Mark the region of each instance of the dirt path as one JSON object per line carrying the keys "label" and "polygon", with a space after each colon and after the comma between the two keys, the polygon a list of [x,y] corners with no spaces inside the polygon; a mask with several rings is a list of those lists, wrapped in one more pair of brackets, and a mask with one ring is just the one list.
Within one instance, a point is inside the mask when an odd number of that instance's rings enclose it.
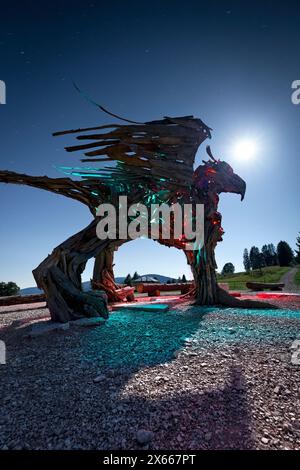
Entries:
{"label": "dirt path", "polygon": [[294,278],[298,269],[298,267],[295,267],[283,275],[280,281],[280,282],[285,284],[285,286],[283,290],[286,292],[298,292],[300,291],[299,286],[296,286],[294,282]]}

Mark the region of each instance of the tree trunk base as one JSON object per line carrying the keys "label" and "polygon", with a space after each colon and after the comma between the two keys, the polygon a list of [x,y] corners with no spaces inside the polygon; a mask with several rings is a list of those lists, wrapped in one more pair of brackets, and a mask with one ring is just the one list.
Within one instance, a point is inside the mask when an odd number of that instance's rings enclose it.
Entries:
{"label": "tree trunk base", "polygon": [[277,309],[278,307],[271,304],[267,302],[263,302],[255,300],[247,299],[242,300],[235,297],[231,295],[223,289],[218,286],[217,292],[219,303],[222,305],[235,308],[260,309]]}
{"label": "tree trunk base", "polygon": [[[258,309],[278,309],[278,307],[269,303],[248,299],[241,300],[231,295],[223,289],[218,286],[217,291],[216,302],[210,305],[219,305],[232,308]],[[202,302],[200,298],[196,298],[195,305],[207,305]]]}
{"label": "tree trunk base", "polygon": [[47,300],[47,305],[49,309],[52,321],[63,323],[81,318],[92,317],[99,317],[108,318],[107,297],[104,292],[83,292],[74,285],[57,266],[51,266],[45,274],[40,266],[34,270],[34,274],[38,287],[44,289]]}

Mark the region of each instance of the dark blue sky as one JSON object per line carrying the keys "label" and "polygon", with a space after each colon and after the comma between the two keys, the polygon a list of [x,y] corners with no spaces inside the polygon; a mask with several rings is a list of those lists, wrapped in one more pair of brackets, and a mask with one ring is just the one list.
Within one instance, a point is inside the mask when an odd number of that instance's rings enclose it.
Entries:
{"label": "dark blue sky", "polygon": [[[300,7],[296,2],[166,1],[54,1],[50,3],[30,1],[1,1],[0,58],[0,79],[7,83],[7,105],[0,105],[0,168],[38,175],[60,176],[53,165],[78,164],[80,155],[68,154],[62,148],[68,143],[66,139],[51,137],[52,131],[100,124],[112,121],[83,99],[72,87],[73,80],[97,101],[117,113],[139,121],[154,119],[167,115],[196,115],[213,129],[212,150],[217,156],[228,161],[247,182],[247,194],[242,204],[236,195],[222,195],[219,207],[223,215],[224,241],[217,247],[217,259],[220,269],[227,260],[242,268],[242,248],[286,239],[294,247],[296,235],[300,229],[299,212],[299,180],[300,106],[291,104],[291,82],[300,78]],[[76,202],[42,191],[26,187],[0,185],[1,230],[0,235],[0,281],[14,280],[23,287],[33,284],[31,270],[59,243],[89,223],[90,217],[88,210]],[[174,249],[164,248],[151,241],[139,240],[121,248],[116,257],[116,274],[124,275],[131,271],[154,272],[176,276],[189,272],[183,254]],[[232,156],[232,145],[246,135],[260,142],[255,162],[235,161]],[[198,163],[204,156],[204,147],[199,150]],[[90,278],[90,269],[83,277]]]}

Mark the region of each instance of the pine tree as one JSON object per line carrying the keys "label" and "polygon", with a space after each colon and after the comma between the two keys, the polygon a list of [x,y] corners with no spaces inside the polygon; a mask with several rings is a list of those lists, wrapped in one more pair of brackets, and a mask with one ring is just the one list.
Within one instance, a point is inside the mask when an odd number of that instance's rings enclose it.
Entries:
{"label": "pine tree", "polygon": [[244,268],[247,273],[250,272],[251,266],[248,250],[245,247],[243,255],[243,260]]}
{"label": "pine tree", "polygon": [[275,248],[273,244],[272,243],[270,244],[264,244],[261,251],[264,257],[265,265],[268,266],[273,266],[277,264],[277,256]]}
{"label": "pine tree", "polygon": [[289,266],[291,262],[292,262],[294,257],[293,252],[289,244],[285,241],[281,241],[278,243],[277,250],[277,254],[280,267],[281,266]]}
{"label": "pine tree", "polygon": [[264,258],[265,265],[267,266],[271,266],[272,264],[272,260],[270,251],[269,247],[270,246],[265,244],[265,245],[262,246],[261,252]]}
{"label": "pine tree", "polygon": [[258,256],[258,267],[260,271],[261,276],[262,274],[262,268],[266,266],[265,258],[263,253],[260,252]]}
{"label": "pine tree", "polygon": [[296,247],[297,247],[295,251],[296,252],[296,256],[295,259],[297,263],[300,263],[300,233],[296,240]]}
{"label": "pine tree", "polygon": [[181,282],[185,283],[186,282],[187,282],[185,274],[183,274]]}
{"label": "pine tree", "polygon": [[273,243],[269,244],[268,247],[271,255],[272,261],[272,266],[278,265],[278,261],[277,254],[275,247]]}
{"label": "pine tree", "polygon": [[258,247],[254,246],[252,248],[251,246],[249,257],[252,270],[257,269],[260,267],[260,252]]}
{"label": "pine tree", "polygon": [[132,279],[130,274],[128,274],[125,279],[124,282],[125,285],[130,286],[132,285]]}
{"label": "pine tree", "polygon": [[138,273],[137,272],[136,270],[132,278],[132,280],[135,280],[140,277]]}

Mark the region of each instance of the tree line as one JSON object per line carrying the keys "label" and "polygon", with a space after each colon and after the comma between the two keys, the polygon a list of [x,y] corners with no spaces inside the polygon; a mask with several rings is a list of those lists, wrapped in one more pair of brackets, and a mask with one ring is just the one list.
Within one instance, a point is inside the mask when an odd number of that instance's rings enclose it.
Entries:
{"label": "tree line", "polygon": [[9,281],[11,282],[0,282],[0,297],[5,296],[11,296],[19,294],[20,289],[18,285],[16,283]]}
{"label": "tree line", "polygon": [[[264,244],[260,250],[257,246],[252,246],[249,251],[246,247],[243,253],[243,262],[245,270],[248,274],[252,270],[260,270],[264,267],[275,266],[289,266],[293,264],[300,264],[300,233],[296,239],[296,248],[294,251],[286,241],[280,241],[275,249],[274,243]],[[222,274],[233,274],[235,270],[234,265],[230,262],[225,264],[222,270]]]}
{"label": "tree line", "polygon": [[245,249],[243,255],[243,260],[245,271],[248,272],[255,269],[260,269],[264,267],[280,265],[278,266],[289,266],[294,263],[295,264],[300,263],[300,234],[296,240],[296,248],[294,251],[291,247],[286,241],[280,241],[278,244],[276,250],[273,243],[263,245],[260,251],[257,246],[252,246],[250,250]]}

